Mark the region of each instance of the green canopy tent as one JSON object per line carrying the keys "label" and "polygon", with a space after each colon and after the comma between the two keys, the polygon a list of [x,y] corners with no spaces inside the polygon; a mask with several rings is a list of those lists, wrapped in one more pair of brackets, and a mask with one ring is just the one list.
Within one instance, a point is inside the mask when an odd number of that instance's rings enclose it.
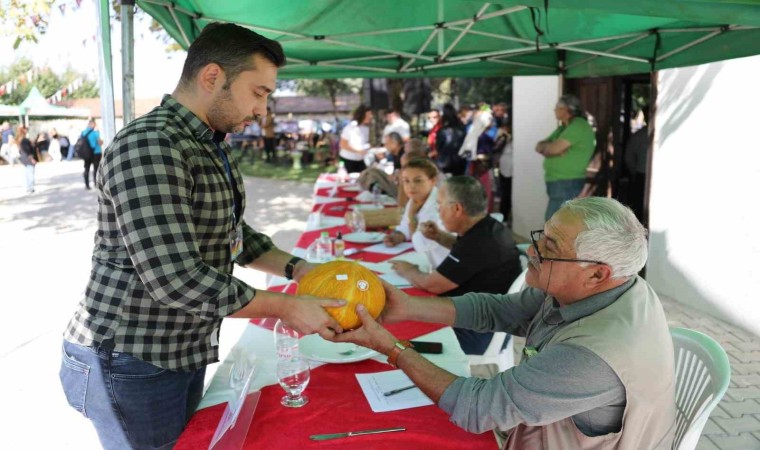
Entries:
{"label": "green canopy tent", "polygon": [[294,0],[277,3],[266,1],[137,0],[137,5],[157,20],[179,44],[186,48],[209,22],[218,21],[237,23],[282,43],[289,61],[278,75],[283,78],[392,77],[473,77],[562,74],[568,77],[587,77],[638,73],[760,54],[760,0],[639,0],[635,2],[600,0],[526,0],[491,3],[469,0]]}
{"label": "green canopy tent", "polygon": [[87,108],[70,108],[49,104],[35,85],[22,103],[18,106],[19,114],[23,116],[44,117],[90,117],[90,110]]}

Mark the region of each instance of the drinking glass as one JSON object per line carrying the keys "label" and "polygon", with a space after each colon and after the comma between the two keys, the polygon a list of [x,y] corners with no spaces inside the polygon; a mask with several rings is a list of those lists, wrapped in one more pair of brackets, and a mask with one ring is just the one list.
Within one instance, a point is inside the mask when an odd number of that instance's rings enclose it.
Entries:
{"label": "drinking glass", "polygon": [[364,232],[366,228],[365,221],[363,215],[360,211],[353,211],[352,216],[350,227],[353,232]]}
{"label": "drinking glass", "polygon": [[281,400],[281,404],[287,407],[301,407],[307,404],[309,400],[306,396],[302,394],[309,382],[310,378],[310,369],[307,361],[300,358],[292,358],[278,361],[277,368],[277,375],[279,383],[286,393]]}

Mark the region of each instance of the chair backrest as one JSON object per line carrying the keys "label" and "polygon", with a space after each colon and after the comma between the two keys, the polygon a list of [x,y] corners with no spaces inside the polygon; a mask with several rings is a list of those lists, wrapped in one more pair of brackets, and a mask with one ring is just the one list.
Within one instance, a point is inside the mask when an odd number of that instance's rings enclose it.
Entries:
{"label": "chair backrest", "polygon": [[728,388],[730,377],[730,366],[726,351],[714,340],[705,334],[685,328],[671,328],[670,332],[673,340],[675,355],[676,385],[676,402],[677,414],[675,439],[673,445],[674,450],[694,449],[711,412],[718,404]]}

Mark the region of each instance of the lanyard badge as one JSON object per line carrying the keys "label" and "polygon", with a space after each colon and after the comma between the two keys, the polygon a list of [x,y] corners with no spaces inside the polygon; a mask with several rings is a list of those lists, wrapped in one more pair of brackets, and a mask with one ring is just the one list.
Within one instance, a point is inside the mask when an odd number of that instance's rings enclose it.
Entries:
{"label": "lanyard badge", "polygon": [[235,199],[236,195],[236,190],[234,180],[228,158],[217,141],[215,143],[218,153],[223,163],[228,180],[230,189],[233,191],[233,207],[231,217],[234,228],[228,232],[228,236],[230,248],[231,260],[234,262],[243,250],[243,231],[242,224],[238,222],[236,215],[237,207],[237,203]]}
{"label": "lanyard badge", "polygon": [[228,235],[229,237],[231,256],[231,260],[234,261],[242,253],[243,249],[243,233],[242,224],[237,224],[235,229],[229,231]]}

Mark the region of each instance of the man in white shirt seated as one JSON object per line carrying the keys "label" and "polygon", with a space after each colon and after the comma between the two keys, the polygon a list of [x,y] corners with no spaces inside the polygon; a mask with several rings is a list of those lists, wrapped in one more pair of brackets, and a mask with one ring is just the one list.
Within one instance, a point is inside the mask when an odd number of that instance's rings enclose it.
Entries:
{"label": "man in white shirt seated", "polygon": [[395,132],[399,134],[404,142],[408,142],[411,136],[409,124],[403,119],[397,111],[391,110],[386,115],[387,124],[383,131],[383,140],[389,133]]}

